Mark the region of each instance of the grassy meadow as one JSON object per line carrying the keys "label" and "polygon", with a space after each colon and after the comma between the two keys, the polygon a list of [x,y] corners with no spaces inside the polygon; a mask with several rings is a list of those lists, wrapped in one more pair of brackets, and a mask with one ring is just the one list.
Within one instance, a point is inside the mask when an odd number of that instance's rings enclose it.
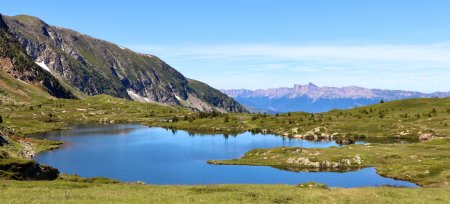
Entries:
{"label": "grassy meadow", "polygon": [[447,203],[450,199],[449,188],[398,188],[386,187],[349,189],[283,185],[232,185],[164,186],[144,185],[140,184],[76,182],[59,180],[55,181],[0,181],[0,203],[359,203]]}
{"label": "grassy meadow", "polygon": [[[450,132],[450,98],[438,99],[412,99],[395,101],[347,110],[336,110],[325,113],[314,114],[304,113],[288,113],[276,115],[220,113],[218,112],[202,113],[186,108],[135,102],[103,95],[87,97],[79,100],[56,99],[49,97],[42,97],[27,101],[22,99],[19,92],[13,96],[1,102],[0,114],[3,120],[0,127],[9,144],[0,147],[0,159],[2,163],[27,162],[26,155],[30,150],[34,153],[57,148],[60,142],[28,138],[27,134],[67,128],[74,124],[91,123],[132,123],[191,131],[191,132],[232,134],[247,131],[277,134],[281,136],[314,139],[329,139],[326,135],[331,135],[335,138],[359,138],[374,139],[372,144],[364,145],[351,145],[334,148],[305,150],[297,148],[256,149],[249,152],[242,158],[228,161],[210,161],[216,164],[268,165],[293,171],[303,170],[302,161],[319,162],[319,167],[324,162],[342,167],[350,161],[349,167],[375,166],[381,175],[389,177],[411,181],[426,187],[418,189],[383,187],[354,189],[303,187],[284,185],[221,185],[199,186],[160,186],[106,182],[97,180],[69,179],[61,178],[55,181],[22,181],[0,180],[0,203],[34,202],[38,203],[61,202],[86,203],[101,202],[121,203],[125,202],[136,203],[148,202],[181,203],[191,202],[202,203],[297,203],[301,202],[318,203],[446,203],[450,200],[448,185],[449,180],[450,142],[447,137]],[[407,139],[415,143],[403,144],[381,144],[384,138]],[[417,143],[418,137],[425,133],[434,138],[430,141]],[[359,164],[354,160],[358,154]]]}

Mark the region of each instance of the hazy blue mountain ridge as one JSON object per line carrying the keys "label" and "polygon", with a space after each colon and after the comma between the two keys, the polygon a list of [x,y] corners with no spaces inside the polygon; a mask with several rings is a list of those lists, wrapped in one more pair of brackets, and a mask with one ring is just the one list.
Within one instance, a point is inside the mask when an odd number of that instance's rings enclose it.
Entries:
{"label": "hazy blue mountain ridge", "polygon": [[240,89],[222,90],[221,91],[231,97],[232,97],[252,111],[257,112],[268,112],[268,113],[301,111],[310,112],[325,112],[334,109],[346,109],[359,106],[363,106],[378,103],[382,100],[386,101],[410,98],[417,98],[450,97],[450,92],[437,92],[428,94],[414,91],[393,90],[371,89],[354,86],[340,87],[320,87],[314,84],[310,83],[307,85],[296,85],[292,88],[283,87],[281,88],[261,89],[255,90]]}

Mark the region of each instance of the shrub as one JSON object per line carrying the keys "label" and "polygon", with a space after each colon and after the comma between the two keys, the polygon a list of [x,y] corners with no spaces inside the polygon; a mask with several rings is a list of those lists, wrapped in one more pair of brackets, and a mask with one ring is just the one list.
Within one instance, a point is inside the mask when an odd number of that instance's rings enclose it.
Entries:
{"label": "shrub", "polygon": [[3,121],[1,114],[0,117],[0,124],[4,122]]}
{"label": "shrub", "polygon": [[436,115],[437,113],[437,111],[434,107],[431,112],[431,114],[432,114]]}
{"label": "shrub", "polygon": [[224,121],[225,123],[229,122],[229,116],[227,115],[225,115]]}

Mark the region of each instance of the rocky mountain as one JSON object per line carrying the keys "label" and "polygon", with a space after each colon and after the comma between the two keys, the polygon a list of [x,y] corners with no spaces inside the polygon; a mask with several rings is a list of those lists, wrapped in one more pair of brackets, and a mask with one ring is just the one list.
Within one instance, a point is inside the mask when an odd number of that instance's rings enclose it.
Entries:
{"label": "rocky mountain", "polygon": [[35,64],[18,42],[8,31],[9,29],[2,16],[0,14],[0,95],[0,99],[7,99],[1,101],[11,101],[16,102],[29,100],[33,97],[40,98],[47,96],[46,92],[56,97],[63,98],[73,98],[75,97],[69,89],[68,87],[60,83],[58,79],[39,66]]}
{"label": "rocky mountain", "polygon": [[345,109],[360,106],[368,105],[380,102],[380,100],[386,100],[384,101],[413,98],[450,97],[450,92],[437,92],[429,94],[411,91],[393,90],[371,89],[354,86],[340,87],[319,87],[311,83],[307,85],[296,85],[292,88],[282,87],[284,88],[259,89],[254,91],[245,89],[220,90],[229,96],[234,98],[249,109],[258,112],[287,112],[292,111],[319,112],[323,112],[335,109]]}
{"label": "rocky mountain", "polygon": [[199,82],[188,79],[172,67],[157,57],[152,55],[138,53],[111,43],[82,34],[72,30],[49,25],[40,19],[30,16],[21,15],[13,17],[3,16],[4,22],[8,28],[8,32],[21,46],[32,60],[50,75],[57,79],[63,84],[67,84],[74,89],[73,93],[78,96],[89,95],[106,94],[117,97],[144,102],[152,102],[173,105],[179,105],[205,111],[213,110],[237,112],[245,112],[245,108],[231,98],[217,90]]}

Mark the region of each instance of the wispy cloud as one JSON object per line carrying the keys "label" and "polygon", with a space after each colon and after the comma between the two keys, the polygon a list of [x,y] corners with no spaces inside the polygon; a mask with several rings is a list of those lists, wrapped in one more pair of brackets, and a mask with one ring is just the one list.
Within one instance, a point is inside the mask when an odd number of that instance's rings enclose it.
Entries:
{"label": "wispy cloud", "polygon": [[328,60],[335,62],[351,60],[362,61],[374,60],[385,61],[405,61],[443,63],[450,64],[450,43],[437,43],[426,45],[372,45],[336,46],[332,45],[304,46],[276,45],[252,44],[211,45],[200,45],[162,46],[135,45],[129,46],[133,49],[145,52],[159,53],[171,57],[179,57],[195,59],[225,59],[248,58],[268,58],[286,60],[300,60],[304,61],[319,60]]}
{"label": "wispy cloud", "polygon": [[154,54],[161,57],[189,77],[195,78],[206,82],[217,88],[248,88],[252,89],[285,86],[291,86],[295,83],[306,83],[310,81],[323,85],[333,86],[356,85],[375,88],[382,88],[416,90],[429,92],[438,90],[443,91],[450,89],[450,47],[450,43],[438,43],[422,45],[388,45],[384,44],[372,45],[297,45],[255,44],[184,45],[164,46],[133,45],[127,46],[137,51]]}

